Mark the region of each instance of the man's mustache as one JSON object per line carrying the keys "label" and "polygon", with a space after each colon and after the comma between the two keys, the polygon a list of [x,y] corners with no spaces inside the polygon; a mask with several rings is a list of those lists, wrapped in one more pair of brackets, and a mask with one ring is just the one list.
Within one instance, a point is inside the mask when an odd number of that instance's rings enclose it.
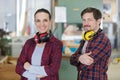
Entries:
{"label": "man's mustache", "polygon": [[84,25],[84,27],[90,27],[90,25]]}

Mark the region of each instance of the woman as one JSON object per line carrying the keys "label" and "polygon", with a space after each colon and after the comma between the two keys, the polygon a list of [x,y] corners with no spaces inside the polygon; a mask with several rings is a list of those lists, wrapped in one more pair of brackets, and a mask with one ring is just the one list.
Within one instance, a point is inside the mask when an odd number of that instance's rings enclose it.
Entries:
{"label": "woman", "polygon": [[51,16],[48,10],[44,9],[39,9],[35,12],[34,16],[35,24],[38,31],[34,37],[30,39],[28,39],[24,45],[24,46],[18,59],[16,67],[16,74],[17,72],[20,76],[21,74],[21,80],[59,80],[59,73],[58,75],[62,56],[62,42],[56,38],[52,34],[50,30],[51,20]]}

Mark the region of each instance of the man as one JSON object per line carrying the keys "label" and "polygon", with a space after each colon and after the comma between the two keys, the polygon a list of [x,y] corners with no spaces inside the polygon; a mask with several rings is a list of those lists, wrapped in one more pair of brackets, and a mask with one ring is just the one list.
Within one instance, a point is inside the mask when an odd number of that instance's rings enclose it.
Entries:
{"label": "man", "polygon": [[[107,75],[107,73],[106,73],[108,69],[108,63],[111,53],[111,45],[110,41],[107,36],[106,37],[104,33],[100,27],[102,15],[101,13],[98,9],[90,7],[89,7],[85,9],[84,9],[81,14],[82,21],[84,30],[85,32],[84,36],[84,40],[82,40],[78,49],[70,58],[70,63],[75,66],[77,67],[78,73],[78,80],[108,80]],[[91,35],[91,31],[94,32],[94,36],[93,33]]]}

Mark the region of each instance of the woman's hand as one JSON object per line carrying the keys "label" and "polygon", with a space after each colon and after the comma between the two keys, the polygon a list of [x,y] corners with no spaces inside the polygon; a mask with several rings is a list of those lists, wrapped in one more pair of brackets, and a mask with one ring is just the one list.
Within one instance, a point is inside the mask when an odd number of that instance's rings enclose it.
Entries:
{"label": "woman's hand", "polygon": [[24,68],[25,70],[29,70],[29,69],[31,65],[29,62],[25,62],[24,64]]}

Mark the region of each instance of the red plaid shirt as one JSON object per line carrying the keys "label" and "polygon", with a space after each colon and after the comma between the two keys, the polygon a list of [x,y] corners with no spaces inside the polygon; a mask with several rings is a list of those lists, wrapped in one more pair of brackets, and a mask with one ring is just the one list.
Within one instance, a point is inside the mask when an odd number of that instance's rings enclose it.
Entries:
{"label": "red plaid shirt", "polygon": [[[44,78],[39,79],[41,80],[59,80],[59,73],[58,75],[59,71],[58,73],[59,70],[62,57],[62,43],[61,41],[57,39],[52,35],[49,42],[46,43],[43,53],[41,62],[41,66],[44,66],[45,68],[45,70],[48,76]],[[16,73],[19,73],[17,74],[22,75],[25,70],[23,67],[24,63],[27,62],[31,63],[31,58],[36,45],[34,38],[30,38],[32,39],[27,40],[22,50],[17,62],[16,69]],[[21,76],[21,80],[27,80],[25,77]]]}
{"label": "red plaid shirt", "polygon": [[107,73],[106,73],[108,69],[108,64],[109,58],[111,54],[111,45],[110,41],[105,35],[102,30],[100,33],[95,36],[94,37],[93,39],[89,40],[86,48],[86,52],[90,52],[91,50],[92,54],[89,56],[92,57],[94,59],[94,63],[90,65],[85,65],[79,62],[78,61],[79,56],[82,55],[81,53],[83,45],[84,45],[85,41],[82,40],[80,44],[80,46],[76,52],[70,57],[70,63],[75,66],[77,67],[78,73],[78,80],[107,80]]}

